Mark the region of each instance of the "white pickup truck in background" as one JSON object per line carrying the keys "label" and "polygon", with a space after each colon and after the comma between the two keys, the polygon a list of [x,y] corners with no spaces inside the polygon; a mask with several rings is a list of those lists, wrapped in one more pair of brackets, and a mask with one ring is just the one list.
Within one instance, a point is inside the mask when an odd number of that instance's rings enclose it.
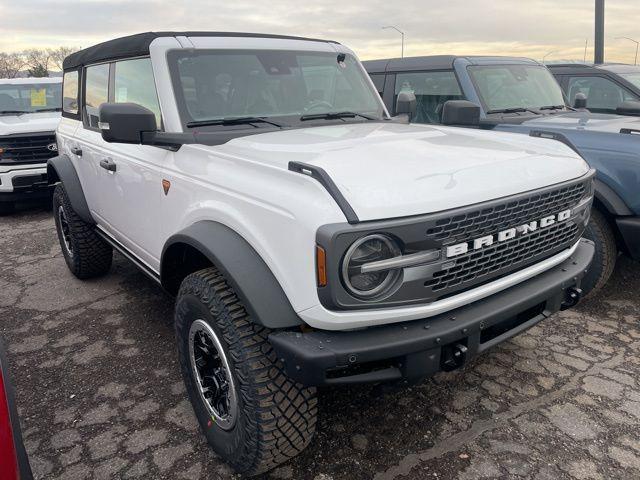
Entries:
{"label": "white pickup truck in background", "polygon": [[12,212],[15,203],[50,198],[51,190],[47,184],[46,169],[46,161],[57,154],[55,131],[61,116],[61,96],[62,78],[17,78],[15,79],[0,79],[0,214]]}

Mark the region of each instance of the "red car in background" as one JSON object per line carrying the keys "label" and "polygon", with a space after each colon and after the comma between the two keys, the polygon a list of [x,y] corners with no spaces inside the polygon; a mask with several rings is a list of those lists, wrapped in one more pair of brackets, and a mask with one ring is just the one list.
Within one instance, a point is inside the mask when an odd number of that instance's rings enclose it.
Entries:
{"label": "red car in background", "polygon": [[8,361],[1,341],[0,343],[0,480],[29,480],[33,478],[29,463],[23,443],[12,384],[8,372]]}

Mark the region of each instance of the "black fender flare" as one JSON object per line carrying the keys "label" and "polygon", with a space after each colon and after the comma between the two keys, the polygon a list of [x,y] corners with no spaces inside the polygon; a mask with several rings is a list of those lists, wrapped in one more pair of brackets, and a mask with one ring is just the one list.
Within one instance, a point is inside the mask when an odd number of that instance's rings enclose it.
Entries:
{"label": "black fender flare", "polygon": [[63,184],[65,190],[74,211],[86,222],[90,224],[96,224],[91,215],[82,187],[80,180],[74,165],[66,154],[63,154],[52,158],[47,161],[47,169],[48,183],[52,185],[59,182]]}
{"label": "black fender flare", "polygon": [[607,210],[611,214],[615,216],[626,216],[633,215],[633,213],[626,204],[614,190],[606,184],[600,180],[596,179],[594,183],[595,191],[595,197]]}
{"label": "black fender flare", "polygon": [[173,246],[185,244],[195,249],[207,258],[226,278],[244,305],[253,321],[263,326],[273,329],[294,327],[302,324],[278,281],[262,258],[246,240],[235,231],[223,224],[213,221],[199,221],[171,236],[166,242],[162,253],[160,278],[164,287],[170,274],[166,271],[170,262],[166,260]]}

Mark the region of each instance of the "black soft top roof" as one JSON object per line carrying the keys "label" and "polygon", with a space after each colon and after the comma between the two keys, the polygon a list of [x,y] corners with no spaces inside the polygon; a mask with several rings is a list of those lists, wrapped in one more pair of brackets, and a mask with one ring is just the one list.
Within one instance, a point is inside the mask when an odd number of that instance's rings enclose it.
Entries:
{"label": "black soft top roof", "polygon": [[71,54],[64,59],[63,70],[75,69],[84,65],[100,62],[124,58],[148,55],[151,42],[155,39],[161,37],[174,37],[178,36],[195,37],[244,37],[286,39],[338,43],[334,41],[292,36],[252,33],[230,32],[214,32],[199,31],[195,32],[147,32],[118,38],[98,44]]}

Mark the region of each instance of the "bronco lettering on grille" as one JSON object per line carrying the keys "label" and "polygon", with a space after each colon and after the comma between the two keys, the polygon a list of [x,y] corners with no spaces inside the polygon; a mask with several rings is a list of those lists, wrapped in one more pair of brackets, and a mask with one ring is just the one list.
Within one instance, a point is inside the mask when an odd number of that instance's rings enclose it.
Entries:
{"label": "bronco lettering on grille", "polygon": [[473,250],[478,250],[496,243],[507,241],[517,237],[522,236],[539,229],[548,227],[554,224],[568,220],[571,216],[571,210],[567,209],[562,211],[556,215],[545,216],[544,218],[511,228],[499,232],[495,235],[489,235],[478,238],[468,242],[447,246],[446,251],[446,257],[449,258],[461,255]]}

